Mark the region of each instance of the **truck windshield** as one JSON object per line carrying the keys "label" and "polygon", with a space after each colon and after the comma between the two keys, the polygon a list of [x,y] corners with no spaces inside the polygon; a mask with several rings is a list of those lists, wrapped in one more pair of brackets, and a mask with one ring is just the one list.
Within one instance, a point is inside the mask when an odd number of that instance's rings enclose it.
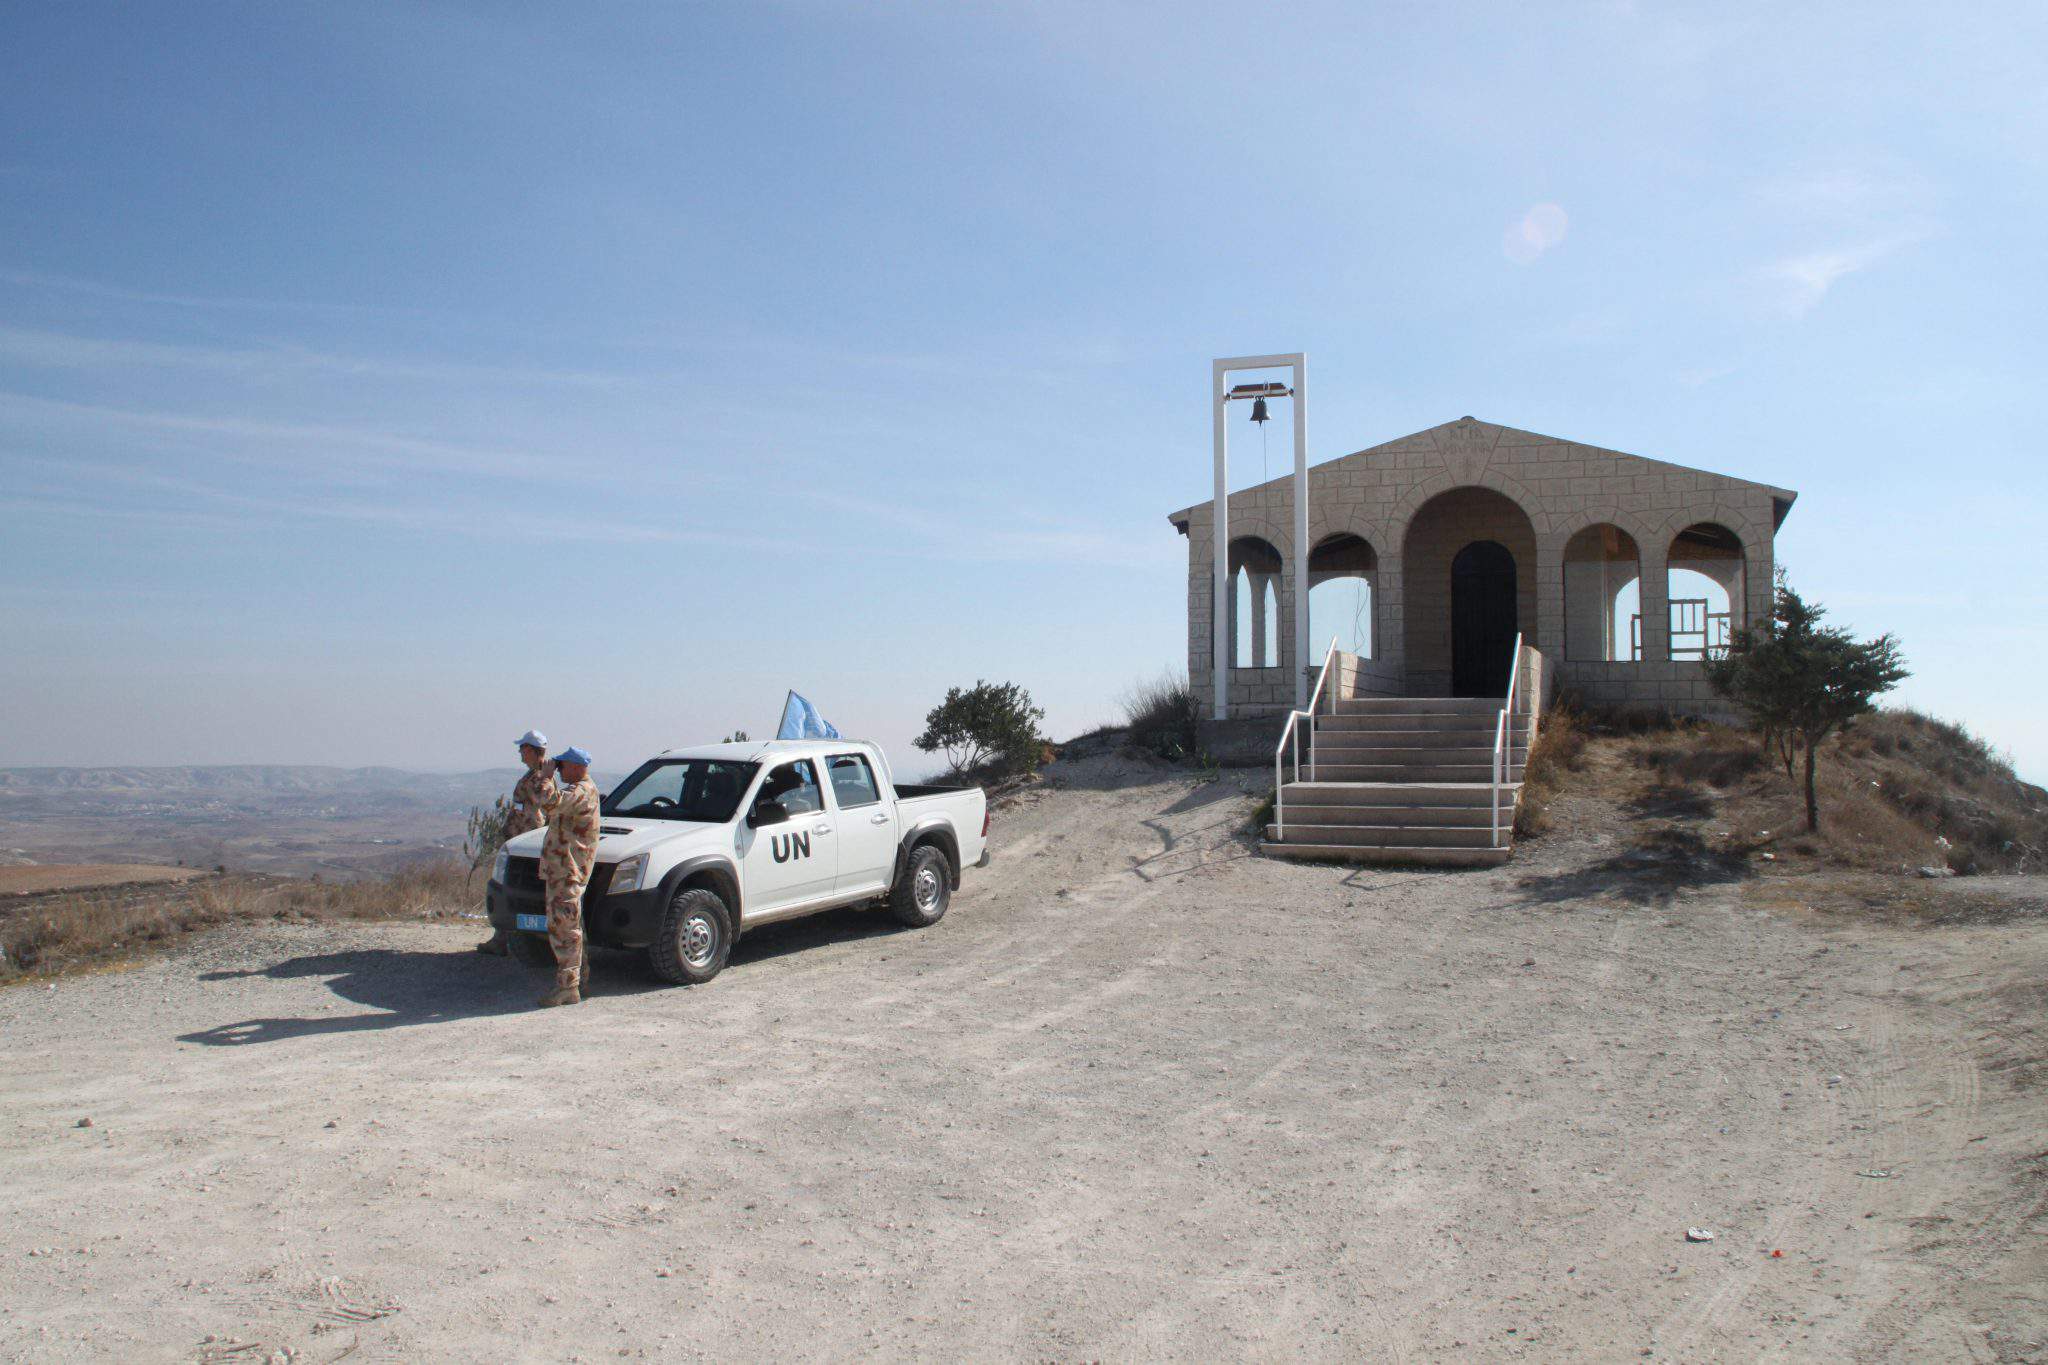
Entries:
{"label": "truck windshield", "polygon": [[601,805],[603,815],[723,824],[732,818],[758,766],[754,763],[700,759],[652,759],[617,786]]}

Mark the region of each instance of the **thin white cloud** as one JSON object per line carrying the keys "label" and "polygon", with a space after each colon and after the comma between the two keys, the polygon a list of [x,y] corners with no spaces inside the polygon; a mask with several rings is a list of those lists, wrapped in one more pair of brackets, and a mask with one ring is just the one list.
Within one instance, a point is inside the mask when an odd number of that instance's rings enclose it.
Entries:
{"label": "thin white cloud", "polygon": [[34,419],[68,421],[92,427],[117,426],[210,438],[217,437],[254,443],[255,451],[213,451],[282,468],[297,467],[313,461],[312,450],[323,452],[321,460],[331,460],[337,451],[347,451],[355,461],[409,472],[430,471],[533,480],[561,479],[566,464],[560,456],[481,447],[366,429],[208,417],[78,404],[0,390],[0,419],[11,414]]}
{"label": "thin white cloud", "polygon": [[841,494],[796,490],[790,496],[824,507],[856,513],[864,519],[895,526],[923,540],[923,545],[886,544],[881,552],[959,562],[1037,562],[1049,560],[1115,567],[1148,567],[1159,562],[1159,555],[1126,535],[1087,529],[1025,530],[990,524],[988,517],[965,511],[948,514],[927,513],[901,504]]}
{"label": "thin white cloud", "polygon": [[1680,384],[1689,388],[1699,388],[1734,373],[1739,367],[1733,363],[1719,365],[1701,366],[1681,370],[1676,377]]}
{"label": "thin white cloud", "polygon": [[1921,238],[1916,234],[1877,239],[1785,257],[1764,267],[1763,275],[1771,295],[1772,306],[1786,316],[1796,319],[1808,315],[1839,281],[1868,269]]}
{"label": "thin white cloud", "polygon": [[[354,313],[405,311],[364,305],[226,296],[205,296],[138,289],[70,276],[15,270],[0,270],[0,282],[20,287],[70,293],[114,301],[204,310],[251,310]],[[0,174],[11,168],[0,166]]]}
{"label": "thin white cloud", "polygon": [[516,366],[478,365],[332,354],[298,347],[237,348],[91,337],[0,325],[0,358],[36,367],[96,370],[129,369],[188,369],[246,377],[267,378],[291,374],[318,373],[357,377],[366,376],[445,383],[547,384],[586,387],[613,387],[638,381],[637,377],[593,371],[566,371]]}
{"label": "thin white cloud", "polygon": [[1519,265],[1530,264],[1565,240],[1568,228],[1568,216],[1559,204],[1544,202],[1532,206],[1517,220],[1509,225],[1504,235],[1503,250],[1509,260]]}
{"label": "thin white cloud", "polygon": [[[537,541],[611,545],[652,543],[703,544],[742,549],[779,550],[785,544],[772,538],[673,525],[654,526],[621,518],[573,516],[551,512],[539,517],[521,508],[480,498],[451,502],[339,496],[331,489],[308,489],[301,493],[260,493],[160,471],[87,461],[67,461],[61,468],[85,481],[85,490],[70,495],[34,493],[0,498],[0,510],[102,519],[110,517],[165,526],[247,527],[250,516],[299,521],[339,521],[442,536],[501,540],[508,524],[521,526],[521,536]],[[107,496],[116,487],[146,496],[145,506],[125,504]]]}

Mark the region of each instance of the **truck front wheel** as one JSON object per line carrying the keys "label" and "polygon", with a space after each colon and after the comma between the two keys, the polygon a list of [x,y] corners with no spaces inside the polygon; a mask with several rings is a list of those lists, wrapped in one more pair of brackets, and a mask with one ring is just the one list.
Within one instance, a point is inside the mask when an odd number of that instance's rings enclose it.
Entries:
{"label": "truck front wheel", "polygon": [[648,950],[652,968],[661,979],[672,984],[702,984],[714,978],[725,965],[733,942],[727,907],[716,893],[702,888],[678,890],[664,913],[659,935]]}
{"label": "truck front wheel", "polygon": [[890,909],[898,922],[909,927],[920,928],[935,924],[944,916],[950,902],[951,868],[944,850],[933,844],[924,844],[914,849],[907,861],[902,876],[890,894]]}

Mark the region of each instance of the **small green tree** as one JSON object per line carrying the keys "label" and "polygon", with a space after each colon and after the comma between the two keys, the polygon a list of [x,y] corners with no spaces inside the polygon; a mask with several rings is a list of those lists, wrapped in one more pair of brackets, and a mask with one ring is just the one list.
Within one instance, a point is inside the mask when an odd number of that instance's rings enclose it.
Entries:
{"label": "small green tree", "polygon": [[1037,770],[1045,742],[1036,725],[1046,713],[1032,704],[1029,693],[1016,683],[992,684],[979,680],[972,689],[950,688],[943,702],[928,712],[925,731],[913,741],[917,748],[928,753],[943,749],[954,772],[971,772],[993,763],[1001,774],[1026,773]]}
{"label": "small green tree", "polygon": [[516,809],[508,797],[498,796],[490,807],[471,807],[462,851],[471,875],[494,857],[507,840],[507,827]]}
{"label": "small green tree", "polygon": [[1825,608],[1805,602],[1787,583],[1781,571],[1776,582],[1772,620],[1761,629],[1736,631],[1725,656],[1705,662],[1705,674],[1715,691],[1735,704],[1758,730],[1767,748],[1775,750],[1791,777],[1794,758],[1802,755],[1807,831],[1819,829],[1815,776],[1817,748],[1829,735],[1848,728],[1856,718],[1875,710],[1875,699],[1908,676],[1896,638],[1888,633],[1860,643],[1845,628],[1821,626]]}

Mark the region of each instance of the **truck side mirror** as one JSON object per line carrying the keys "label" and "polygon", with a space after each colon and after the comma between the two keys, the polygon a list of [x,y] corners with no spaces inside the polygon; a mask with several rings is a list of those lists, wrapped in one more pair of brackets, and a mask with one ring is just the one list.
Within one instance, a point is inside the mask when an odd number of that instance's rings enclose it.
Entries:
{"label": "truck side mirror", "polygon": [[750,827],[759,828],[787,823],[790,818],[788,811],[780,802],[772,799],[764,799],[757,802],[749,817]]}

